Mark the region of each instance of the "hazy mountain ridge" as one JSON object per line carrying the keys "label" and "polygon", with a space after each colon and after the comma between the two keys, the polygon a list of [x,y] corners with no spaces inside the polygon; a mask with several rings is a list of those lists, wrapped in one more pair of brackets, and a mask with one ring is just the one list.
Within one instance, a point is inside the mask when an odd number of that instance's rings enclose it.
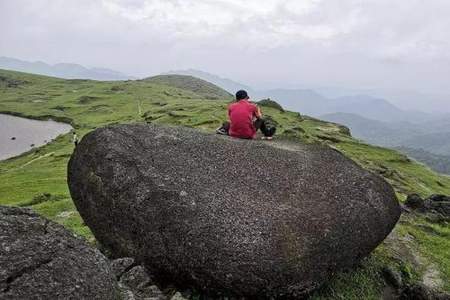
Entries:
{"label": "hazy mountain ridge", "polygon": [[354,137],[361,139],[372,144],[394,148],[410,156],[427,165],[434,170],[446,174],[450,174],[450,130],[447,124],[450,120],[444,118],[418,124],[414,124],[406,122],[389,123],[365,118],[356,114],[343,113],[324,114],[320,118],[327,121],[339,123],[349,127]]}
{"label": "hazy mountain ridge", "polygon": [[36,74],[56,77],[68,79],[81,79],[104,80],[123,80],[132,79],[134,78],[117,71],[105,68],[87,68],[79,64],[65,63],[60,63],[52,65],[42,62],[30,62],[8,57],[0,57],[0,68],[5,69]]}
{"label": "hazy mountain ridge", "polygon": [[371,95],[359,94],[334,98],[326,97],[319,92],[313,89],[290,89],[282,88],[263,90],[255,89],[247,85],[209,73],[192,69],[166,72],[166,74],[176,74],[189,75],[200,78],[215,84],[233,94],[240,89],[246,89],[254,100],[270,98],[276,101],[288,109],[307,114],[316,117],[326,114],[340,112],[357,114],[367,118],[390,122],[394,122],[405,121],[413,123],[418,123],[435,120],[436,116],[427,113],[416,111],[409,111],[401,109],[382,97],[375,97]]}
{"label": "hazy mountain ridge", "polygon": [[373,88],[359,88],[318,86],[314,86],[314,89],[325,97],[334,99],[336,98],[359,95],[369,95],[376,98],[389,99],[389,102],[399,107],[408,107],[408,110],[423,112],[431,115],[436,114],[450,113],[450,95],[449,95],[438,90],[433,92],[422,92],[413,90]]}
{"label": "hazy mountain ridge", "polygon": [[438,172],[445,174],[450,175],[450,155],[440,155],[431,153],[422,149],[417,149],[405,147],[396,147],[395,149],[427,165],[432,169]]}
{"label": "hazy mountain ridge", "polygon": [[339,112],[337,113],[325,114],[319,117],[325,120],[345,125],[349,127],[353,136],[371,143],[384,146],[397,146],[398,138],[405,136],[410,136],[423,133],[423,131],[418,128],[413,128],[414,125],[407,123],[390,123],[366,118],[357,114]]}

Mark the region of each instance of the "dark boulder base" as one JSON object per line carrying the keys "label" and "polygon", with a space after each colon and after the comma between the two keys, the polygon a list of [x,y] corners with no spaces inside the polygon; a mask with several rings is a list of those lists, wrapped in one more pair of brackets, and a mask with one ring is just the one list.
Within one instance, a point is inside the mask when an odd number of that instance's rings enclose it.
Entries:
{"label": "dark boulder base", "polygon": [[76,237],[61,226],[43,218],[28,209],[7,207],[0,206],[0,299],[117,299],[119,294],[116,289],[116,284],[107,260],[99,251],[91,247],[84,241]]}
{"label": "dark boulder base", "polygon": [[288,147],[278,142],[265,143],[202,133],[193,129],[137,124],[133,125],[119,125],[98,129],[85,136],[70,159],[68,173],[70,191],[77,207],[86,223],[92,230],[97,239],[117,257],[129,256],[146,265],[156,279],[181,285],[192,285],[208,293],[241,295],[255,297],[300,296],[316,288],[339,270],[353,266],[370,253],[390,232],[399,218],[400,210],[394,191],[383,179],[363,169],[338,152],[327,147],[299,145]]}

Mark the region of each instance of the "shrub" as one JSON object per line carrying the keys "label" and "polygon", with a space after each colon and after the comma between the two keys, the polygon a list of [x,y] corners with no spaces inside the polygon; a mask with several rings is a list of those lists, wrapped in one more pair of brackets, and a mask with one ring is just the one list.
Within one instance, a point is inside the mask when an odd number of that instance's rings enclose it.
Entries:
{"label": "shrub", "polygon": [[269,99],[265,99],[261,100],[258,102],[257,103],[259,106],[270,107],[278,110],[282,112],[284,112],[285,111],[282,106],[275,101],[272,100],[268,98]]}

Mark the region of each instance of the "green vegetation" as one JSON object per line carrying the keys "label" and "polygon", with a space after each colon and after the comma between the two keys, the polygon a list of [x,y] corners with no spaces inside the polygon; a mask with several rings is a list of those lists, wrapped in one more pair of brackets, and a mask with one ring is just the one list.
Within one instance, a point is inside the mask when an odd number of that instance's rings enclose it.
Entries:
{"label": "green vegetation", "polygon": [[270,99],[264,99],[257,102],[257,104],[261,107],[269,107],[277,109],[281,111],[282,112],[284,112],[284,110],[282,106],[278,103],[277,102]]}
{"label": "green vegetation", "polygon": [[[211,132],[226,119],[226,108],[232,96],[215,86],[192,77],[168,76],[158,76],[146,80],[105,82],[86,80],[67,80],[0,70],[0,111],[21,116],[38,119],[51,118],[71,123],[80,137],[98,127],[113,123],[147,122],[188,126]],[[384,284],[380,274],[382,267],[388,265],[402,273],[407,280],[419,280],[426,270],[426,266],[432,264],[438,267],[443,289],[450,290],[449,224],[435,224],[423,218],[411,216],[403,219],[396,228],[393,241],[386,241],[356,270],[339,274],[326,286],[314,294],[315,299],[379,299]],[[450,177],[441,175],[395,151],[362,143],[352,138],[345,126],[326,122],[270,106],[262,106],[263,112],[278,125],[277,137],[305,143],[323,143],[335,148],[364,167],[381,175],[392,184],[401,200],[411,193],[419,193],[422,197],[435,193],[450,194]],[[82,221],[71,200],[66,181],[66,166],[73,149],[71,138],[69,134],[57,138],[49,144],[11,159],[0,161],[0,205],[28,206],[47,217],[62,224],[76,233],[94,241],[91,233]],[[422,266],[415,265],[407,255],[398,257],[396,248],[405,236],[412,236],[410,251],[424,258]]]}
{"label": "green vegetation", "polygon": [[424,197],[426,197],[434,193],[449,194],[450,180],[450,176],[441,175],[435,172],[423,165],[411,160],[406,156],[394,150],[365,144],[353,140],[348,142],[339,143],[335,145],[338,149],[364,167],[382,176],[395,188],[397,192],[401,194],[403,199],[407,194],[416,193]]}
{"label": "green vegetation", "polygon": [[311,300],[337,299],[348,300],[373,299],[380,299],[379,295],[382,293],[383,287],[383,283],[380,279],[380,275],[382,271],[383,263],[377,256],[373,255],[364,261],[363,267],[356,267],[355,270],[340,273],[335,276],[329,284],[320,289],[312,295]]}
{"label": "green vegetation", "polygon": [[232,99],[233,96],[219,87],[207,81],[201,79],[186,75],[160,75],[145,79],[146,83],[147,82],[179,88],[184,90],[191,91],[195,93],[202,98],[211,100],[216,99]]}

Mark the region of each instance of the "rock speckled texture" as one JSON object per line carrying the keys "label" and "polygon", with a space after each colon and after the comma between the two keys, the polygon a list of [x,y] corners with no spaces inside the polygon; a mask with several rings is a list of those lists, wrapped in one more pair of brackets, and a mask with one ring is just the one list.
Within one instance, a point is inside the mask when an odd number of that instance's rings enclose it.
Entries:
{"label": "rock speckled texture", "polygon": [[317,287],[332,276],[337,270],[353,266],[370,253],[390,232],[399,218],[400,210],[394,191],[383,179],[363,169],[338,152],[327,147],[299,145],[292,147],[275,143],[233,139],[225,136],[209,135],[192,129],[136,124],[112,126],[95,130],[84,137],[72,156],[68,168],[69,187],[78,210],[98,240],[117,257],[130,256],[144,262],[154,277],[160,281],[174,282],[179,285],[192,285],[207,292],[261,297],[301,295]]}
{"label": "rock speckled texture", "polygon": [[126,272],[136,265],[135,260],[132,258],[120,258],[114,260],[110,262],[110,264],[112,271],[118,280],[125,272]]}
{"label": "rock speckled texture", "polygon": [[97,250],[91,247],[84,241],[74,236],[60,225],[56,224],[41,217],[28,209],[7,207],[0,206],[0,299],[117,299],[118,294],[115,281],[106,258]]}

